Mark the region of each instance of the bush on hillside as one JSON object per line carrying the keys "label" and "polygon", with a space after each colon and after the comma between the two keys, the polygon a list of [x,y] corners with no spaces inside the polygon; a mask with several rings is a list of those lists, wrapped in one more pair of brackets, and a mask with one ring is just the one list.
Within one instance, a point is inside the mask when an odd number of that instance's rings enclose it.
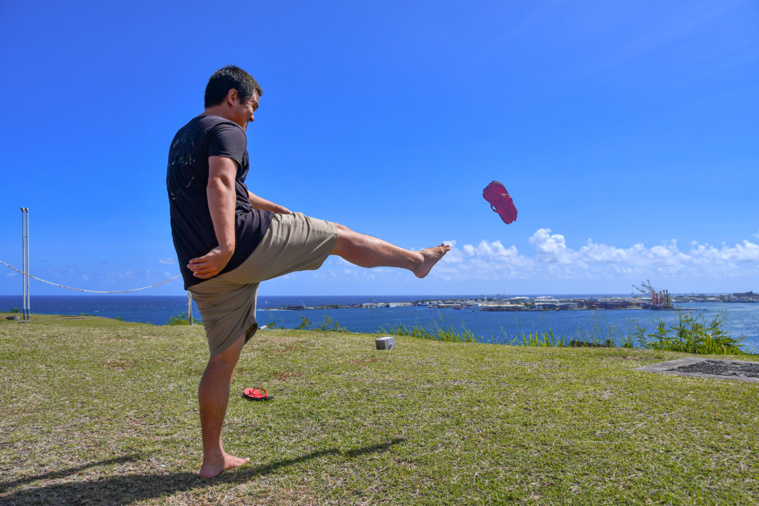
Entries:
{"label": "bush on hillside", "polygon": [[665,322],[660,319],[656,320],[656,330],[650,333],[646,333],[646,329],[636,325],[635,337],[642,348],[699,354],[722,355],[745,355],[741,343],[745,340],[745,336],[733,339],[724,328],[726,312],[721,312],[709,322],[703,314],[693,315],[692,311],[677,311],[677,321],[667,326]]}
{"label": "bush on hillside", "polygon": [[169,319],[168,324],[169,325],[190,325],[190,323],[186,313],[183,312],[178,315],[173,316]]}

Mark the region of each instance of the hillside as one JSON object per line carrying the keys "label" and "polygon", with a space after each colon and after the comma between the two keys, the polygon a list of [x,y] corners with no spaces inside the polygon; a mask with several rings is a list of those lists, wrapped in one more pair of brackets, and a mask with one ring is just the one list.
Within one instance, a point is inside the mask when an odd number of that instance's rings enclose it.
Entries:
{"label": "hillside", "polygon": [[[375,351],[373,335],[284,330],[262,331],[245,347],[233,384],[224,437],[228,452],[251,457],[251,463],[211,481],[195,477],[201,458],[196,389],[208,355],[202,327],[132,324],[94,317],[80,318],[35,315],[29,323],[10,322],[0,313],[0,411],[0,502],[4,504],[119,504],[384,503],[389,504],[444,503],[614,504],[627,503],[753,503],[759,495],[759,437],[759,384],[642,373],[633,369],[687,355],[634,349],[544,348],[445,343],[397,336],[398,347],[391,351]],[[248,402],[239,393],[247,386],[264,387],[277,398],[270,402]]]}

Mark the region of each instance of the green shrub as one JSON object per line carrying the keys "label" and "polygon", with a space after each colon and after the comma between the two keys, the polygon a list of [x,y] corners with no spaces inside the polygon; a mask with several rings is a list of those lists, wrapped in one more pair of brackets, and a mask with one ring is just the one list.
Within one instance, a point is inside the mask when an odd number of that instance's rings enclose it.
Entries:
{"label": "green shrub", "polygon": [[183,312],[178,315],[173,316],[169,319],[168,324],[169,325],[190,325],[190,323],[186,313]]}
{"label": "green shrub", "polygon": [[12,309],[11,307],[9,312],[15,314],[19,313],[20,311],[18,307],[13,307]]}
{"label": "green shrub", "polygon": [[312,323],[312,322],[308,320],[305,316],[300,316],[301,320],[301,323],[296,326],[295,329],[298,330],[307,330],[311,327]]}
{"label": "green shrub", "polygon": [[656,329],[652,332],[647,334],[645,329],[640,326],[636,326],[635,335],[638,342],[642,348],[700,354],[721,355],[742,355],[746,353],[741,349],[745,336],[734,338],[730,336],[724,328],[726,313],[721,312],[708,322],[703,314],[693,315],[692,311],[677,311],[677,321],[668,326],[662,319],[656,320]]}
{"label": "green shrub", "polygon": [[[348,330],[342,327],[339,323],[334,321],[329,315],[325,315],[325,319],[323,323],[317,329],[323,331],[342,332],[347,332]],[[310,327],[311,323],[305,317],[301,317],[303,321],[302,321],[301,325],[307,323]]]}

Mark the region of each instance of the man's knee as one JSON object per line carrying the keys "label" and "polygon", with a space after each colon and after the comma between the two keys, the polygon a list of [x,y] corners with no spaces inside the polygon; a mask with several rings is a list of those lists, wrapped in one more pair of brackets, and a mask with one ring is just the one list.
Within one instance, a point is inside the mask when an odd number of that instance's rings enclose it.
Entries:
{"label": "man's knee", "polygon": [[352,230],[345,226],[337,223],[335,223],[338,233],[338,237],[342,234],[353,232]]}
{"label": "man's knee", "polygon": [[334,247],[331,253],[333,255],[342,256],[345,251],[346,247],[350,242],[350,237],[355,234],[352,230],[345,226],[337,223],[335,223],[338,233],[338,237]]}
{"label": "man's knee", "polygon": [[225,365],[234,367],[238,361],[243,347],[245,343],[245,334],[243,334],[233,343],[221,352],[211,358],[208,362],[220,365]]}

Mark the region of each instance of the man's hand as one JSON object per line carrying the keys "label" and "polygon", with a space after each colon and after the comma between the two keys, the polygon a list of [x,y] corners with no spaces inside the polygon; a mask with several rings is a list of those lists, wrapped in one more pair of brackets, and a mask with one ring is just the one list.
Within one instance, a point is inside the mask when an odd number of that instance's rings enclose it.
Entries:
{"label": "man's hand", "polygon": [[281,214],[292,214],[292,212],[288,209],[282,206],[278,205],[275,204],[273,208],[271,210],[276,213]]}
{"label": "man's hand", "polygon": [[283,206],[274,203],[268,200],[258,196],[249,191],[248,192],[249,200],[255,209],[262,209],[272,211],[279,214],[293,214],[290,210]]}
{"label": "man's hand", "polygon": [[232,257],[233,251],[225,251],[220,247],[216,247],[204,256],[196,258],[190,260],[187,268],[192,271],[194,276],[203,279],[207,279],[213,277],[222,271]]}

